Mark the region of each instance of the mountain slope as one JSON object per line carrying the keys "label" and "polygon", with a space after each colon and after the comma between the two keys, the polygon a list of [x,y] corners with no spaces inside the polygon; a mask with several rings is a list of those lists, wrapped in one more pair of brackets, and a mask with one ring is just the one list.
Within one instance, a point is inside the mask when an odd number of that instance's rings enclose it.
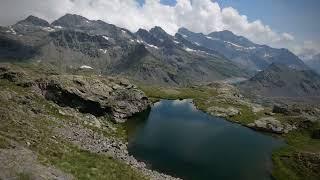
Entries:
{"label": "mountain slope", "polygon": [[241,83],[239,86],[244,92],[248,92],[259,95],[273,97],[297,97],[316,96],[320,96],[320,75],[316,74],[313,70],[300,70],[294,69],[282,64],[278,64],[272,63],[268,68],[261,72],[256,75],[249,80]]}
{"label": "mountain slope", "polygon": [[184,39],[180,36],[172,36],[168,34],[163,30],[159,27],[154,27],[149,31],[141,29],[137,31],[136,35],[139,42],[145,44],[146,48],[151,52],[153,56],[160,60],[167,66],[171,67],[170,70],[171,70],[170,75],[174,81],[188,83],[193,82],[197,82],[201,83],[233,77],[240,77],[247,76],[246,71],[240,68],[230,61],[223,56],[217,53],[216,51],[210,50],[192,43]]}
{"label": "mountain slope", "polygon": [[100,73],[125,76],[149,83],[176,85],[183,85],[192,83],[202,83],[234,77],[242,77],[247,76],[246,70],[240,68],[234,63],[228,60],[222,55],[215,51],[195,44],[185,39],[181,36],[172,36],[168,34],[160,27],[156,27],[148,31],[141,29],[135,34],[127,30],[99,20],[90,20],[82,16],[71,14],[68,14],[58,19],[51,24],[37,17],[31,16],[23,20],[12,26],[0,28],[0,47],[4,47],[0,50],[0,57],[11,59],[28,59],[39,62],[50,63],[67,71],[89,66],[94,71]]}
{"label": "mountain slope", "polygon": [[178,34],[182,35],[186,39],[190,41],[198,44],[209,49],[214,50],[218,52],[234,62],[239,64],[242,66],[252,70],[262,70],[269,66],[270,64],[275,63],[281,63],[299,69],[306,69],[305,64],[296,56],[292,53],[286,49],[278,49],[272,48],[268,46],[256,44],[241,36],[238,36],[229,31],[214,32],[207,35],[200,33],[195,33],[188,30],[184,28],[179,28]]}

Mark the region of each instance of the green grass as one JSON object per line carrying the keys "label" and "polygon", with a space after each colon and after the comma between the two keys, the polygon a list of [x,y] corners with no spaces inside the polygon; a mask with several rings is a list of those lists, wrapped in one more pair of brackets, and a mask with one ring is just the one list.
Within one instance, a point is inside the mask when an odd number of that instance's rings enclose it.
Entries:
{"label": "green grass", "polygon": [[[273,171],[272,175],[273,175],[275,179],[282,180],[291,179],[295,180],[302,179],[306,179],[313,180],[320,179],[320,169],[317,170],[310,168],[310,162],[306,162],[302,161],[297,158],[297,153],[302,152],[320,153],[320,140],[311,138],[311,133],[313,128],[307,129],[302,130],[294,131],[284,136],[284,137],[288,145],[274,152],[272,157],[274,165]],[[313,126],[317,128],[317,125]]]}
{"label": "green grass", "polygon": [[145,179],[144,177],[136,175],[138,174],[128,166],[121,164],[112,158],[104,155],[93,154],[89,152],[85,151],[78,150],[77,148],[70,148],[68,153],[63,154],[61,157],[53,158],[51,159],[56,166],[74,175],[78,179],[82,180],[91,179],[111,179],[118,180],[124,179],[122,180],[133,179]]}
{"label": "green grass", "polygon": [[27,173],[23,173],[25,172],[21,173],[18,173],[17,175],[17,179],[20,180],[32,180],[31,174]]}
{"label": "green grass", "polygon": [[241,105],[243,106],[237,106],[240,110],[240,114],[232,117],[228,118],[229,119],[236,122],[240,123],[244,125],[251,123],[260,118],[263,115],[260,113],[256,113],[252,112],[251,108]]}
{"label": "green grass", "polygon": [[196,87],[185,88],[165,87],[146,86],[140,85],[139,88],[146,93],[147,96],[151,98],[160,99],[178,99],[193,98],[197,99],[202,98],[207,98],[211,96],[215,96],[217,91],[213,91],[215,90],[203,87],[194,88]]}

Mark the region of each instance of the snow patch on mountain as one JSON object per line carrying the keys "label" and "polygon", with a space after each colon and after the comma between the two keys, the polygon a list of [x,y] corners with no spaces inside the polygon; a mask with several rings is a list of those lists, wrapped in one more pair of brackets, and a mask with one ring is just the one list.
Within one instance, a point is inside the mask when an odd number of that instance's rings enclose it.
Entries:
{"label": "snow patch on mountain", "polygon": [[105,54],[107,53],[107,49],[100,49],[98,50]]}
{"label": "snow patch on mountain", "polygon": [[216,40],[217,41],[221,39],[210,37],[211,36],[206,36],[206,38],[212,40]]}
{"label": "snow patch on mountain", "polygon": [[44,31],[53,32],[56,30],[50,27],[44,27],[42,28]]}
{"label": "snow patch on mountain", "polygon": [[157,46],[146,43],[144,44],[152,48],[159,49],[159,47]]}
{"label": "snow patch on mountain", "polygon": [[184,48],[186,51],[191,52],[195,52],[198,51],[190,48],[189,48]]}
{"label": "snow patch on mountain", "polygon": [[251,47],[245,47],[234,43],[227,41],[223,41],[229,45],[236,47],[236,50],[252,50],[257,48],[253,46]]}
{"label": "snow patch on mountain", "polygon": [[106,36],[102,36],[105,40],[109,41],[110,38]]}
{"label": "snow patch on mountain", "polygon": [[54,26],[55,29],[63,29],[63,27],[61,26]]}
{"label": "snow patch on mountain", "polygon": [[10,33],[14,35],[17,35],[16,31],[10,26],[9,25],[9,30],[5,31],[8,33]]}
{"label": "snow patch on mountain", "polygon": [[93,69],[91,66],[83,65],[79,68],[82,69]]}

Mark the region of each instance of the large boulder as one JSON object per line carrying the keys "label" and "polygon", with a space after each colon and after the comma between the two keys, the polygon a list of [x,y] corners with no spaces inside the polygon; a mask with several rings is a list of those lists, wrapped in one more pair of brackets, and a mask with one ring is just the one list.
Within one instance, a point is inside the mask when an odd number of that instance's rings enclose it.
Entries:
{"label": "large boulder", "polygon": [[286,123],[282,123],[274,118],[275,117],[265,117],[257,120],[252,123],[248,124],[248,127],[258,130],[275,133],[280,134],[287,133],[297,128],[293,125],[288,124]]}
{"label": "large boulder", "polygon": [[39,91],[45,98],[54,102],[63,107],[70,107],[78,109],[80,112],[92,114],[96,116],[109,116],[116,122],[124,122],[131,116],[148,108],[150,103],[148,99],[142,91],[138,90],[135,86],[117,79],[98,77],[100,76],[86,76],[64,75],[55,75],[37,81],[37,87]]}
{"label": "large boulder", "polygon": [[229,107],[223,108],[225,107],[221,107],[212,106],[211,108],[210,106],[207,110],[210,114],[215,116],[222,117],[232,117],[236,115],[240,114],[240,113],[239,109],[233,107]]}
{"label": "large boulder", "polygon": [[289,112],[289,108],[288,105],[274,105],[272,112],[274,113],[287,114],[285,115],[289,114],[290,110]]}

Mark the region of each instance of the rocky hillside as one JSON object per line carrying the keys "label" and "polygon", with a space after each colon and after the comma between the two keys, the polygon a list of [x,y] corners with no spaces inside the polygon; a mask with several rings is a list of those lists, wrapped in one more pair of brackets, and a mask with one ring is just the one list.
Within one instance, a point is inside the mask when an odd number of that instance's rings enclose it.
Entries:
{"label": "rocky hillside", "polygon": [[287,66],[282,64],[276,64],[274,63],[264,70],[253,77],[249,80],[239,84],[240,89],[244,92],[248,92],[259,95],[271,97],[311,97],[320,96],[320,76],[312,70],[298,70]]}
{"label": "rocky hillside", "polygon": [[64,71],[72,70],[84,67],[92,69],[97,73],[124,76],[147,83],[153,83],[167,85],[181,85],[193,83],[201,83],[224,79],[232,77],[247,77],[247,71],[238,67],[236,64],[228,60],[224,56],[213,50],[198,46],[179,35],[175,37],[171,36],[159,27],[156,27],[148,31],[140,29],[135,35],[127,30],[99,20],[90,20],[82,16],[70,14],[66,15],[58,19],[51,24],[44,20],[33,16],[30,16],[24,20],[20,21],[14,25],[0,28],[0,59],[8,61],[16,60],[23,61],[45,62],[54,65]]}
{"label": "rocky hillside", "polygon": [[117,78],[97,76],[93,74],[81,75],[62,74],[54,68],[48,66],[24,64],[19,65],[1,64],[0,71],[0,179],[7,179],[128,179],[175,179],[169,176],[147,169],[145,164],[138,161],[128,154],[125,136],[121,125],[116,123],[125,121],[134,114],[146,110],[149,106],[149,101],[143,92],[126,80]]}
{"label": "rocky hillside", "polygon": [[213,32],[207,35],[200,33],[196,33],[192,32],[185,28],[182,28],[177,32],[186,39],[200,46],[206,47],[208,49],[218,52],[226,57],[232,61],[248,69],[256,71],[262,70],[266,68],[273,63],[279,63],[284,64],[291,67],[299,69],[306,69],[306,65],[295,55],[287,49],[277,49],[264,45],[260,45],[256,44],[241,36],[238,36],[229,31]]}

